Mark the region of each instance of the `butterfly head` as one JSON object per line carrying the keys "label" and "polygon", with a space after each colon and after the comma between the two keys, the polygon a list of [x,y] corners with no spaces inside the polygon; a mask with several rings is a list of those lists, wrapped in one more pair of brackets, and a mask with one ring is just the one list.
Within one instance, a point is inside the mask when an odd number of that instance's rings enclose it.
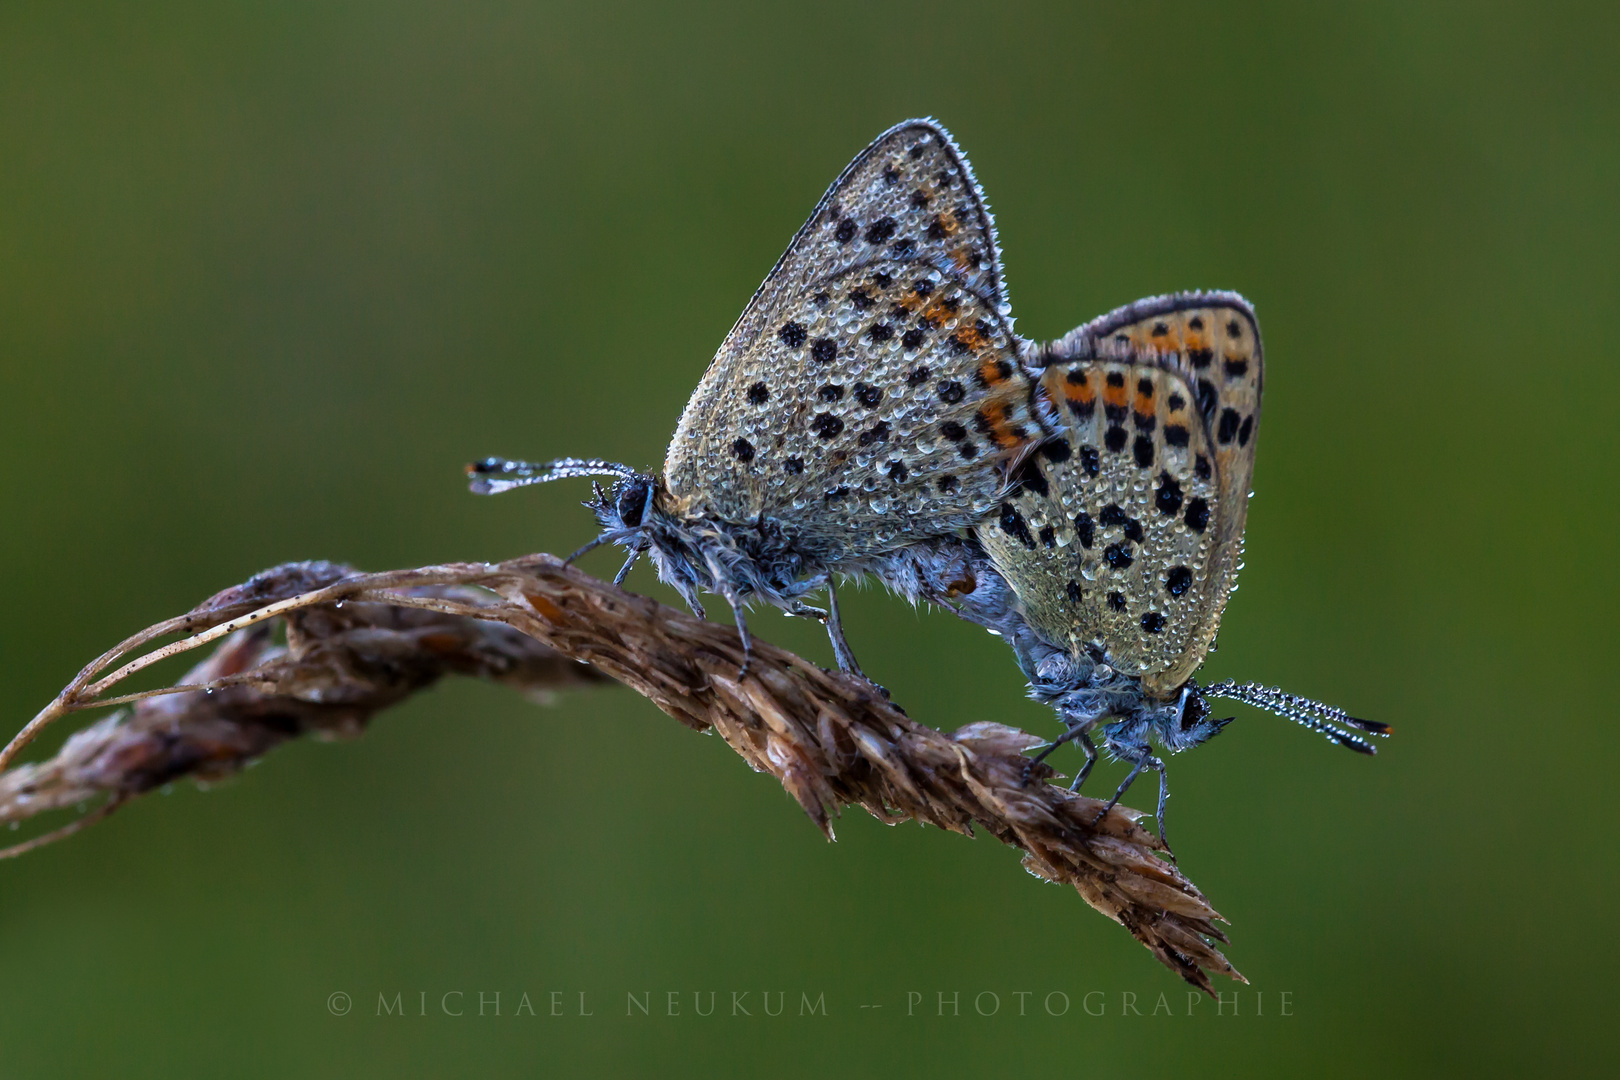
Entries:
{"label": "butterfly head", "polygon": [[585,503],[604,530],[599,536],[568,558],[569,563],[598,546],[610,543],[629,548],[630,557],[614,580],[620,584],[639,555],[651,551],[661,576],[675,586],[694,605],[694,569],[680,556],[682,546],[665,505],[669,499],[661,477],[639,472],[629,466],[605,461],[567,458],[539,464],[490,457],[466,467],[470,489],[477,494],[496,494],[519,487],[576,477],[609,477],[611,485],[593,484],[594,496]]}
{"label": "butterfly head", "polygon": [[630,473],[606,488],[599,484],[595,485],[594,498],[586,503],[606,532],[631,534],[628,539],[641,532],[657,512],[654,505],[659,486],[658,478],[644,474]]}
{"label": "butterfly head", "polygon": [[1195,682],[1189,680],[1182,688],[1176,699],[1157,711],[1154,718],[1155,733],[1160,744],[1172,754],[1208,741],[1221,731],[1234,717],[1213,718],[1208,700]]}

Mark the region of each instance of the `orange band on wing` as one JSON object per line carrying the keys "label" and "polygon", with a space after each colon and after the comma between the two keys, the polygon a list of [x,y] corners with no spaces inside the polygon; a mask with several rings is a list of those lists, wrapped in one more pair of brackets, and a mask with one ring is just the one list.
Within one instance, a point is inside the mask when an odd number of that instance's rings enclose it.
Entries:
{"label": "orange band on wing", "polygon": [[1055,399],[1060,396],[1071,404],[1083,406],[1094,404],[1096,393],[1089,372],[1078,366],[1067,371],[1056,367],[1049,369],[1043,377],[1042,384],[1049,396]]}
{"label": "orange band on wing", "polygon": [[1128,405],[1129,392],[1124,385],[1116,386],[1109,384],[1106,380],[1102,391],[1105,405],[1123,409]]}
{"label": "orange band on wing", "polygon": [[1006,381],[1009,377],[1008,365],[998,357],[993,356],[980,364],[977,373],[980,379],[988,387],[996,386]]}
{"label": "orange band on wing", "polygon": [[1012,449],[1022,445],[1028,441],[1028,432],[1023,427],[1014,425],[1006,403],[999,401],[989,401],[980,408],[975,421],[981,432],[987,434],[1001,449]]}

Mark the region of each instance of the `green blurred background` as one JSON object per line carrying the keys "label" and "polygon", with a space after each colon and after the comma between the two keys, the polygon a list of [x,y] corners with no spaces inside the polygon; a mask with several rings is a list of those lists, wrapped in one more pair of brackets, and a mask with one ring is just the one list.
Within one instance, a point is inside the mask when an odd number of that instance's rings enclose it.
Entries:
{"label": "green blurred background", "polygon": [[[501,3],[23,4],[0,6],[0,713],[15,728],[109,643],[280,560],[326,556],[371,569],[572,549],[593,533],[578,485],[475,500],[458,469],[476,455],[598,455],[654,467],[709,356],[824,187],[872,136],[905,116],[937,115],[968,151],[997,213],[1020,330],[1044,338],[1138,295],[1197,287],[1237,288],[1258,304],[1270,362],[1246,572],[1205,675],[1273,681],[1394,724],[1398,735],[1371,761],[1252,710],[1215,743],[1173,761],[1173,826],[1184,865],[1233,923],[1231,957],[1251,979],[1237,1017],[1185,1012],[1184,986],[1071,892],[1036,883],[1001,845],[847,815],[828,846],[776,784],[622,689],[570,696],[549,710],[487,685],[449,683],[382,717],[362,741],[286,748],[232,784],[147,799],[83,836],[0,867],[0,1072],[10,1075],[427,1075],[542,1067],[549,1073],[827,1076],[1058,1068],[1112,1076],[1243,1070],[1249,1075],[1596,1074],[1615,954],[1615,538],[1615,347],[1620,77],[1614,7],[964,4],[807,6]],[[913,715],[946,729],[988,718],[1051,732],[995,638],[870,590],[848,600],[852,645]],[[756,632],[828,663],[819,629],[760,613]],[[682,1017],[624,1017],[626,991],[682,994]],[[962,1017],[905,1016],[906,992],[960,994]],[[377,993],[427,994],[429,1017],[377,1018]],[[548,1018],[551,991],[586,992],[595,1017]],[[1175,1002],[1173,1018],[1120,1016],[1123,993]],[[788,1017],[758,1016],[763,988],[790,992]],[[795,1017],[800,991],[826,994],[828,1017]],[[727,1017],[731,991],[754,991],[755,1019]],[[692,1016],[693,991],[720,991],[720,1016]],[[502,1018],[476,1016],[478,993],[502,993]],[[1067,1017],[1041,1013],[1049,991],[1071,995]],[[629,586],[672,600],[643,565]],[[974,1013],[980,991],[1000,994],[998,1016]],[[525,991],[541,1016],[510,1015]],[[437,1009],[460,990],[467,1016]]]}

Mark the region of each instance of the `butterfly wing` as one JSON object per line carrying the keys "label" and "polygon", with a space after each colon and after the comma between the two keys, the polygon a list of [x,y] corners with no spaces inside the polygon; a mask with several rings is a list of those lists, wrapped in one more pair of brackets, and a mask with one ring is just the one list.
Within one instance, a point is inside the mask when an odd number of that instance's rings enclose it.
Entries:
{"label": "butterfly wing", "polygon": [[1048,639],[1078,649],[1101,644],[1120,670],[1141,676],[1148,693],[1168,697],[1199,667],[1213,641],[1240,564],[1263,381],[1261,341],[1252,308],[1236,294],[1194,293],[1140,301],[1087,324],[1035,354],[1045,368],[1039,388],[1040,408],[1064,431],[1021,468],[1019,489],[977,530],[982,543],[1014,589],[1032,625]]}
{"label": "butterfly wing", "polygon": [[1004,482],[1004,464],[1039,436],[1030,411],[1031,385],[1016,361],[1018,348],[1003,297],[993,224],[967,162],[943,129],[930,121],[909,121],[880,136],[836,180],[734,327],[688,403],[669,450],[664,475],[678,506],[740,523],[766,516],[786,525],[799,546],[824,558],[853,557],[890,548],[906,537],[963,527],[992,506]]}

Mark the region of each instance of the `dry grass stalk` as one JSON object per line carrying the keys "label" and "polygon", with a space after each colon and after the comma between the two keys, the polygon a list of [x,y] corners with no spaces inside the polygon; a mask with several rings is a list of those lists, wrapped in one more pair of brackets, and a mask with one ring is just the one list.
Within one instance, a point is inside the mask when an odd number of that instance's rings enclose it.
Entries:
{"label": "dry grass stalk", "polygon": [[[1156,856],[1161,841],[1137,823],[1142,813],[1118,806],[1092,828],[1100,802],[1043,782],[1051,770],[1025,784],[1026,751],[1044,740],[1004,725],[977,722],[948,735],[911,720],[859,678],[829,671],[756,639],[748,677],[737,679],[742,650],[735,630],[622,591],[543,554],[498,564],[453,564],[369,575],[326,563],[288,564],[219,594],[192,611],[135,635],[91,664],[0,753],[0,770],[46,725],[72,712],[120,703],[132,706],[76,733],[52,759],[0,772],[0,821],[15,821],[105,795],[103,806],[68,826],[1,852],[12,856],[82,828],[152,788],[188,775],[203,779],[232,773],[289,737],[358,734],[371,715],[450,673],[487,677],[533,692],[617,679],[696,731],[713,729],[755,769],[773,774],[830,840],[833,816],[845,805],[858,805],[885,822],[917,820],[972,837],[974,824],[1023,852],[1026,869],[1048,880],[1072,885],[1090,905],[1123,925],[1173,971],[1210,994],[1212,972],[1242,979],[1213,943],[1226,940],[1206,899],[1173,865]],[[221,645],[175,687],[120,697],[105,696],[118,683],[161,659],[216,641]],[[287,645],[273,643],[274,620],[286,624]],[[178,632],[189,636],[159,648],[153,643]],[[109,673],[121,658],[148,649]]]}

